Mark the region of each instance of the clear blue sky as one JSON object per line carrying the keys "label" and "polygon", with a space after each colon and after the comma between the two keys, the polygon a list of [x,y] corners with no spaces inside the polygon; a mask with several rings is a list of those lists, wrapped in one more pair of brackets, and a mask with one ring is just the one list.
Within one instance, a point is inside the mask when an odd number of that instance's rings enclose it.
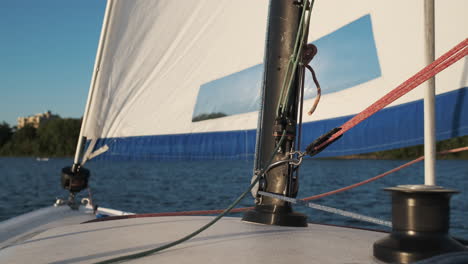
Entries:
{"label": "clear blue sky", "polygon": [[49,110],[63,117],[79,117],[83,114],[96,53],[106,2],[105,0],[85,0],[75,1],[53,0],[1,0],[0,5],[0,122],[5,121],[11,125],[16,125],[17,117],[39,113]]}

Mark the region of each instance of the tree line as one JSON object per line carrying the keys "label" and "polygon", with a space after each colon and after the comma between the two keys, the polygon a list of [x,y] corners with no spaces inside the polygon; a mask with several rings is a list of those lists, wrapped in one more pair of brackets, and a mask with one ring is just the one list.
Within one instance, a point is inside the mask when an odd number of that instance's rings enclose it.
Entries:
{"label": "tree line", "polygon": [[[350,159],[414,159],[419,157],[424,156],[424,145],[419,145],[415,146],[376,152],[340,157],[337,158]],[[468,136],[463,136],[437,142],[436,147],[436,152],[457,148],[464,147],[468,146]],[[468,150],[460,152],[442,155],[437,155],[437,159],[468,159]]]}
{"label": "tree line", "polygon": [[48,157],[62,157],[71,156],[74,154],[81,126],[81,119],[61,118],[56,118],[48,121],[36,128],[30,125],[17,129],[4,122],[0,124],[0,156],[25,156]]}

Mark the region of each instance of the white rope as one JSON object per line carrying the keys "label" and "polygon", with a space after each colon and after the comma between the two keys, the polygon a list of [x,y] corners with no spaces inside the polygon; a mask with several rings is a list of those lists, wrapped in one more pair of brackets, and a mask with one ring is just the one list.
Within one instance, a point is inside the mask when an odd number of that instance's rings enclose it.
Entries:
{"label": "white rope", "polygon": [[97,142],[97,139],[92,139],[83,157],[81,164],[81,166],[85,166],[84,165],[87,161],[92,159],[97,156],[104,153],[109,150],[109,146],[107,145],[105,145],[94,151],[93,151]]}
{"label": "white rope", "polygon": [[259,190],[258,194],[265,196],[278,199],[292,203],[306,206],[314,209],[323,211],[359,220],[389,227],[393,227],[391,222],[359,214],[331,207],[320,205],[315,203],[309,202],[302,200],[271,193],[260,191]]}

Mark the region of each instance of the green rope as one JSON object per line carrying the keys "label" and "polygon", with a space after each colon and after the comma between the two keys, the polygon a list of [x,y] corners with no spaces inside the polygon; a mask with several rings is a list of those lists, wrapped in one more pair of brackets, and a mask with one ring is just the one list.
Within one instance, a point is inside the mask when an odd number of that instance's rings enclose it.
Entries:
{"label": "green rope", "polygon": [[[296,53],[295,55],[292,74],[290,78],[289,77],[289,81],[287,89],[287,95],[284,102],[283,107],[283,115],[286,111],[286,107],[288,104],[289,100],[291,97],[292,89],[291,89],[294,78],[297,71],[296,71],[300,57],[301,57],[303,50],[302,48],[305,41],[305,37],[307,36],[306,31],[309,28],[305,27],[301,28],[300,26],[299,30],[300,34],[300,40],[295,40],[299,42],[295,45],[299,44],[299,49]],[[304,23],[307,25],[309,25],[311,14],[313,4],[314,0],[312,0],[310,4],[310,12],[307,13],[308,18],[300,22],[302,23],[300,24]],[[309,3],[306,3],[305,7],[304,5],[304,10],[307,9],[307,4]]]}
{"label": "green rope", "polygon": [[281,89],[280,99],[278,104],[276,113],[279,115],[280,113],[280,107],[284,104],[280,103],[284,100],[286,83],[288,79],[288,77],[290,73],[291,64],[297,55],[298,47],[298,43],[300,35],[301,35],[304,18],[306,9],[306,5],[304,7],[301,14],[301,18],[299,23],[299,27],[297,33],[293,52],[288,62],[285,77],[283,81],[282,90]]}
{"label": "green rope", "polygon": [[97,264],[102,264],[115,263],[135,259],[147,256],[166,249],[170,248],[186,241],[194,237],[210,227],[227,214],[247,195],[258,182],[262,176],[266,173],[265,169],[266,170],[272,162],[286,135],[286,131],[284,130],[279,142],[274,150],[270,159],[267,166],[264,167],[257,176],[252,182],[246,191],[245,191],[230,205],[220,214],[208,223],[197,230],[189,234],[184,237],[172,242],[162,246],[152,249],[138,253],[119,257],[94,263]]}
{"label": "green rope", "polygon": [[[288,64],[286,76],[283,82],[283,86],[280,99],[278,105],[277,110],[277,114],[279,114],[281,108],[283,115],[286,111],[286,107],[288,103],[291,96],[292,91],[291,87],[295,76],[299,60],[302,54],[302,46],[306,40],[307,32],[310,21],[312,9],[315,1],[311,0],[312,2],[306,1],[303,8],[297,35],[296,36],[295,47]],[[305,12],[309,4],[310,6],[310,10],[307,14],[307,20],[305,17]],[[290,72],[290,67],[292,63],[292,72]],[[286,87],[286,83],[288,84]]]}

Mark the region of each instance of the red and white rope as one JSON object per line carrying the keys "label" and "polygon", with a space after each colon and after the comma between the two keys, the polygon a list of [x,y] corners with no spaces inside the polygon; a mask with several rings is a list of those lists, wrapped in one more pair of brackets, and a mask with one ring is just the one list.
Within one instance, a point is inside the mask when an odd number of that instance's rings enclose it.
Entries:
{"label": "red and white rope", "polygon": [[340,130],[328,139],[314,149],[320,149],[333,141],[355,126],[390,104],[434,76],[454,63],[468,55],[468,40],[467,38],[449,51],[427,66],[403,83],[371,105],[355,116],[342,125]]}

